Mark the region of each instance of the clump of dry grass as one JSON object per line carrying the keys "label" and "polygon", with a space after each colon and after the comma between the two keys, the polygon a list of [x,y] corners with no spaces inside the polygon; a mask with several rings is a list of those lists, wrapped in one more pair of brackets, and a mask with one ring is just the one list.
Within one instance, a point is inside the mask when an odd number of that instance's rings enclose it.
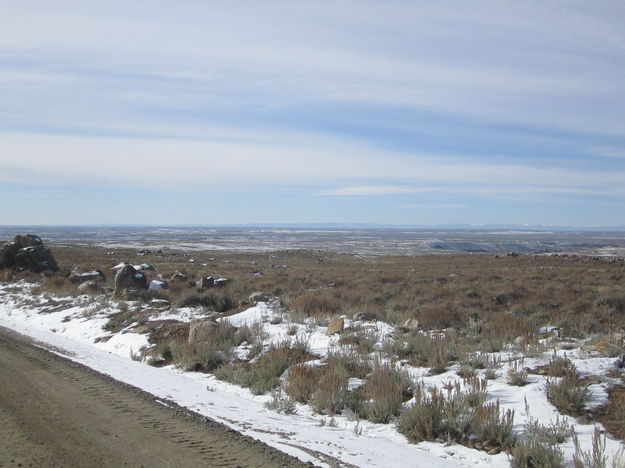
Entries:
{"label": "clump of dry grass", "polygon": [[202,292],[193,291],[185,294],[178,299],[176,303],[178,307],[203,307],[209,310],[222,313],[227,311],[236,307],[236,304],[233,298],[229,294],[214,291]]}
{"label": "clump of dry grass", "polygon": [[415,402],[411,407],[403,411],[400,417],[398,428],[410,441],[417,442],[440,439],[474,446],[484,449],[507,449],[513,446],[515,438],[512,432],[514,412],[509,410],[501,413],[498,402],[486,404],[472,399],[469,393],[463,391],[459,384],[451,385],[445,392],[436,388],[425,389],[422,383],[416,386],[415,393]]}
{"label": "clump of dry grass", "polygon": [[547,380],[545,386],[548,400],[552,404],[563,414],[574,416],[578,416],[584,413],[586,403],[589,397],[590,393],[587,387],[576,374],[568,374],[561,378],[552,378]]}
{"label": "clump of dry grass", "polygon": [[568,357],[564,356],[553,356],[550,360],[546,367],[546,372],[548,376],[555,377],[563,377],[571,375],[576,375],[576,368],[574,364]]}
{"label": "clump of dry grass", "polygon": [[297,344],[293,347],[286,342],[273,347],[263,354],[254,363],[243,363],[239,362],[223,364],[215,370],[215,376],[220,379],[248,388],[255,394],[262,394],[275,388],[280,382],[280,376],[290,367],[308,359],[305,347]]}
{"label": "clump of dry grass", "polygon": [[337,298],[325,292],[306,292],[294,298],[290,303],[289,306],[296,314],[300,314],[306,317],[325,316],[330,316],[340,314],[342,307],[341,301]]}
{"label": "clump of dry grass", "polygon": [[367,377],[363,392],[364,396],[363,409],[363,413],[367,420],[377,423],[388,423],[393,417],[398,416],[403,403],[412,397],[414,383],[406,371],[397,370],[395,367],[387,363],[376,362],[370,375]]}
{"label": "clump of dry grass", "polygon": [[523,366],[523,360],[516,360],[508,371],[507,374],[507,384],[515,386],[525,386],[528,382],[529,372]]}

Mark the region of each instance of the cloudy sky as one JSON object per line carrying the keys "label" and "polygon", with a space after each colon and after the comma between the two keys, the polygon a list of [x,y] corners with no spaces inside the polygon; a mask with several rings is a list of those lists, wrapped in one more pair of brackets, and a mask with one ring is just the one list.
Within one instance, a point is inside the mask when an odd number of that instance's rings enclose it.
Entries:
{"label": "cloudy sky", "polygon": [[329,222],[415,224],[490,223],[585,225],[625,225],[625,4],[621,1],[379,1],[357,0],[316,1],[158,0],[56,1],[0,0],[0,224],[209,224]]}

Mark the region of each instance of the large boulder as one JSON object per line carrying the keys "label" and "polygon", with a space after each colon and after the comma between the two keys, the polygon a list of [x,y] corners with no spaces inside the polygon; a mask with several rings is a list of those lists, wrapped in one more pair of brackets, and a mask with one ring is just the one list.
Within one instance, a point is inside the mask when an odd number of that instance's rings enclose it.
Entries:
{"label": "large boulder", "polygon": [[118,296],[128,289],[137,290],[144,290],[147,286],[147,278],[143,273],[139,272],[131,265],[127,264],[116,273],[115,280],[115,295]]}
{"label": "large boulder", "polygon": [[44,246],[40,237],[32,234],[16,235],[13,240],[5,244],[0,251],[0,268],[16,268],[20,270],[27,270],[35,272],[41,272],[47,270],[58,271],[59,267],[49,248]]}

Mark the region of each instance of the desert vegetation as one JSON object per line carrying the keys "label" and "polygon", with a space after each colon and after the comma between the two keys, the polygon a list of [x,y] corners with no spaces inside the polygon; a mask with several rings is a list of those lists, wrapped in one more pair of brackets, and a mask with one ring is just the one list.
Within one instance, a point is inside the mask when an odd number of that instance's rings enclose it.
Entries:
{"label": "desert vegetation", "polygon": [[[564,466],[561,445],[572,435],[571,424],[562,418],[546,425],[528,418],[522,432],[514,431],[516,411],[504,410],[490,392],[492,384],[522,387],[539,385],[547,401],[564,417],[583,417],[587,422],[603,423],[611,435],[623,439],[625,414],[622,370],[607,376],[583,376],[567,353],[616,358],[625,354],[623,331],[625,316],[625,266],[622,261],[572,256],[433,255],[420,257],[363,257],[315,251],[293,251],[264,254],[167,251],[138,257],[135,251],[121,250],[114,253],[95,248],[54,247],[61,270],[53,273],[9,273],[7,280],[29,279],[38,283],[32,293],[47,296],[51,310],[90,294],[96,311],[99,306],[108,318],[103,330],[112,333],[134,331],[149,334],[150,346],[132,356],[155,366],[173,365],[184,371],[211,373],[219,379],[248,389],[253,395],[268,395],[267,408],[291,415],[304,407],[316,414],[332,418],[340,416],[395,426],[410,442],[435,441],[458,443],[494,454],[506,450],[514,467]],[[167,282],[168,288],[112,299],[113,304],[97,299],[113,291],[114,267],[122,261],[148,264],[147,277]],[[255,304],[250,295],[258,290],[271,299],[271,314],[256,323],[232,325],[228,320]],[[99,291],[81,292],[70,279],[73,272],[99,269],[108,274]],[[323,355],[313,353],[309,338],[342,317],[331,347]],[[176,319],[159,319],[164,312],[185,313],[211,324],[191,340],[190,323]],[[578,447],[576,466],[600,466],[602,441],[595,437],[593,449],[587,453]],[[595,409],[588,409],[591,384],[610,382],[607,404]],[[228,279],[216,285],[202,280],[208,277]],[[273,339],[269,330],[280,330],[280,339]]]}

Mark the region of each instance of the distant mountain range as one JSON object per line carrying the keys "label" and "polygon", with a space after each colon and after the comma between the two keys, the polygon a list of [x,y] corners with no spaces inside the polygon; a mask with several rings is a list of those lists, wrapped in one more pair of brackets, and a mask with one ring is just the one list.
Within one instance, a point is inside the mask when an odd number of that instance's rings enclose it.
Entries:
{"label": "distant mountain range", "polygon": [[40,227],[69,228],[86,228],[90,227],[105,228],[129,227],[168,228],[182,227],[187,228],[227,228],[300,229],[403,229],[428,230],[452,230],[485,231],[501,230],[512,231],[536,231],[547,232],[552,231],[567,232],[625,232],[625,225],[607,226],[548,225],[542,224],[537,225],[521,224],[440,224],[436,225],[365,223],[244,223],[240,224],[180,224],[176,225],[136,224],[104,224],[82,225],[0,225],[0,228],[36,228]]}

